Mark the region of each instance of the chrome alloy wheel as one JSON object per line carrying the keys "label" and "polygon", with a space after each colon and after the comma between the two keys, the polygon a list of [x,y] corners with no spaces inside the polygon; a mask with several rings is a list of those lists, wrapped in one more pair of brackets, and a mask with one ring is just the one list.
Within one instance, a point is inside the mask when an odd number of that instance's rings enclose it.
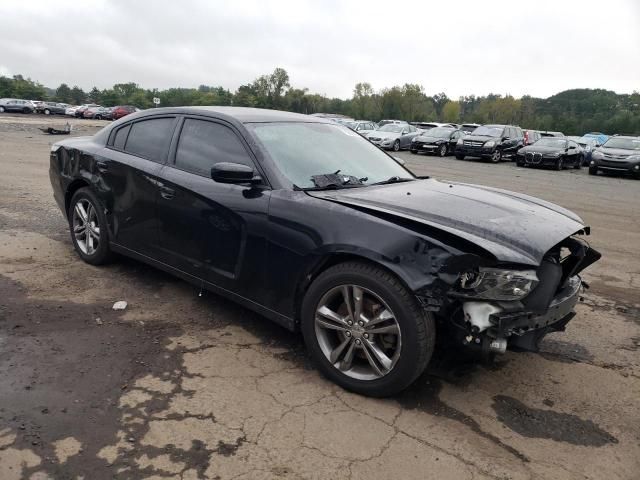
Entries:
{"label": "chrome alloy wheel", "polygon": [[383,377],[393,369],[399,359],[401,350],[401,333],[399,324],[393,312],[379,296],[368,289],[355,285],[341,285],[333,288],[324,294],[317,306],[315,317],[315,332],[318,343],[324,355],[334,367],[349,377],[361,380],[373,380]]}
{"label": "chrome alloy wheel", "polygon": [[74,206],[72,222],[74,235],[77,243],[81,251],[87,255],[93,255],[99,247],[100,237],[100,230],[98,220],[97,211],[91,202],[85,198],[81,198]]}

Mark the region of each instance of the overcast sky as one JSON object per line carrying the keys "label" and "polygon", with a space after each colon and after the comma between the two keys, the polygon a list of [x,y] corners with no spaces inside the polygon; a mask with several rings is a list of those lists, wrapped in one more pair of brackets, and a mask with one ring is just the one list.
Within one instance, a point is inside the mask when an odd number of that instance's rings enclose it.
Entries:
{"label": "overcast sky", "polygon": [[520,2],[512,0],[400,1],[295,0],[289,1],[247,0],[221,1],[35,0],[1,0],[0,5],[0,74],[22,74],[53,88],[64,82],[87,89],[111,87],[114,83],[133,81],[146,88],[193,87],[203,84],[220,85],[231,90],[278,66],[287,69],[293,86],[309,88],[311,92],[348,98],[357,82],[368,81],[376,89],[409,83],[423,84],[426,94],[444,92],[450,97],[494,93],[545,97],[569,88],[604,88],[627,94],[640,89],[640,0],[532,0]]}

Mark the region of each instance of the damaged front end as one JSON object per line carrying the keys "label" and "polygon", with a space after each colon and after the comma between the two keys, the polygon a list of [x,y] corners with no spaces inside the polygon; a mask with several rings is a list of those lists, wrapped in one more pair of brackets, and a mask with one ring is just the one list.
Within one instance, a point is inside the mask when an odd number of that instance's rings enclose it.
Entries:
{"label": "damaged front end", "polygon": [[[455,341],[487,353],[504,353],[507,349],[537,351],[540,340],[549,332],[563,331],[566,325],[575,315],[574,308],[580,297],[581,288],[585,285],[578,273],[601,258],[600,253],[590,247],[584,240],[571,236],[551,248],[545,255],[540,265],[536,268],[514,265],[489,264],[487,260],[471,255],[456,259],[441,268],[440,278],[450,286],[436,314],[443,324],[450,330]],[[432,304],[430,292],[418,292],[418,296],[424,305]]]}

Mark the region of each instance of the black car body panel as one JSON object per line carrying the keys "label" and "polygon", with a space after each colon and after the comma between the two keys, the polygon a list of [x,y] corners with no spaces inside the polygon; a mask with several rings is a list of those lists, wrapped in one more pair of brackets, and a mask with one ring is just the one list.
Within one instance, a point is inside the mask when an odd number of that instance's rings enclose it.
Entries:
{"label": "black car body panel", "polygon": [[[448,232],[464,240],[472,242],[489,252],[499,261],[530,265],[538,265],[548,250],[563,239],[583,229],[584,225],[581,219],[568,211],[549,203],[536,200],[526,196],[491,188],[457,183],[445,183],[432,179],[363,189],[344,190],[333,192],[312,192],[311,195],[368,210],[386,213],[404,220],[409,220]],[[521,232],[527,232],[524,237]]]}
{"label": "black car body panel", "polygon": [[[332,123],[316,117],[283,112],[229,107],[159,108],[131,114],[105,127],[93,137],[77,137],[53,144],[50,157],[50,177],[55,199],[66,217],[74,190],[89,186],[104,205],[111,249],[165,270],[201,287],[222,294],[293,330],[298,326],[301,300],[308,286],[325,267],[348,259],[363,259],[391,271],[427,308],[446,319],[458,315],[461,302],[452,296],[459,272],[482,265],[541,269],[549,255],[559,256],[560,248],[572,235],[589,233],[581,218],[565,209],[539,199],[499,189],[427,179],[338,190],[314,191],[297,189],[262,148],[247,124],[286,122]],[[262,182],[255,184],[226,184],[180,169],[175,162],[177,146],[188,120],[203,120],[230,128]],[[143,121],[163,119],[167,134],[159,137],[155,159],[118,149],[120,135],[126,136]],[[600,255],[596,251],[574,244],[576,262],[566,262],[562,268],[571,278]],[[535,302],[549,306],[557,292],[557,282]],[[513,301],[507,309],[513,316],[525,311],[522,303]]]}

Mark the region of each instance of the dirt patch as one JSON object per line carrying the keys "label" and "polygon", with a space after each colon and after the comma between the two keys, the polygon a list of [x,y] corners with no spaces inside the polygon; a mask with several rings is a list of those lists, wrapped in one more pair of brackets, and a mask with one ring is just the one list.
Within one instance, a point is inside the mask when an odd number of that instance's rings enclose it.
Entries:
{"label": "dirt patch", "polygon": [[531,438],[544,438],[575,445],[599,447],[612,443],[618,443],[617,439],[590,420],[585,420],[574,415],[529,407],[518,400],[507,396],[499,395],[494,397],[493,407],[499,421],[519,434]]}
{"label": "dirt patch", "polygon": [[547,337],[542,340],[540,347],[540,355],[549,360],[570,363],[576,362],[587,363],[593,363],[594,357],[587,348],[580,344],[558,340]]}
{"label": "dirt patch", "polygon": [[[24,287],[0,275],[0,344],[2,348],[0,356],[0,423],[18,433],[12,446],[19,448],[28,448],[45,460],[35,471],[43,469],[55,478],[75,478],[78,474],[90,478],[113,478],[113,472],[106,462],[96,456],[103,446],[115,443],[122,410],[118,404],[118,399],[136,378],[149,374],[173,378],[179,370],[180,354],[165,351],[166,337],[178,335],[181,330],[174,325],[151,324],[143,327],[138,323],[119,321],[120,312],[113,311],[110,305],[61,303],[48,301],[35,301],[26,296]],[[56,461],[55,442],[71,436],[81,443],[81,452],[69,457],[62,466]],[[155,408],[163,409],[162,401],[155,395]],[[25,479],[31,473],[24,471]],[[139,435],[143,432],[130,432]]]}

